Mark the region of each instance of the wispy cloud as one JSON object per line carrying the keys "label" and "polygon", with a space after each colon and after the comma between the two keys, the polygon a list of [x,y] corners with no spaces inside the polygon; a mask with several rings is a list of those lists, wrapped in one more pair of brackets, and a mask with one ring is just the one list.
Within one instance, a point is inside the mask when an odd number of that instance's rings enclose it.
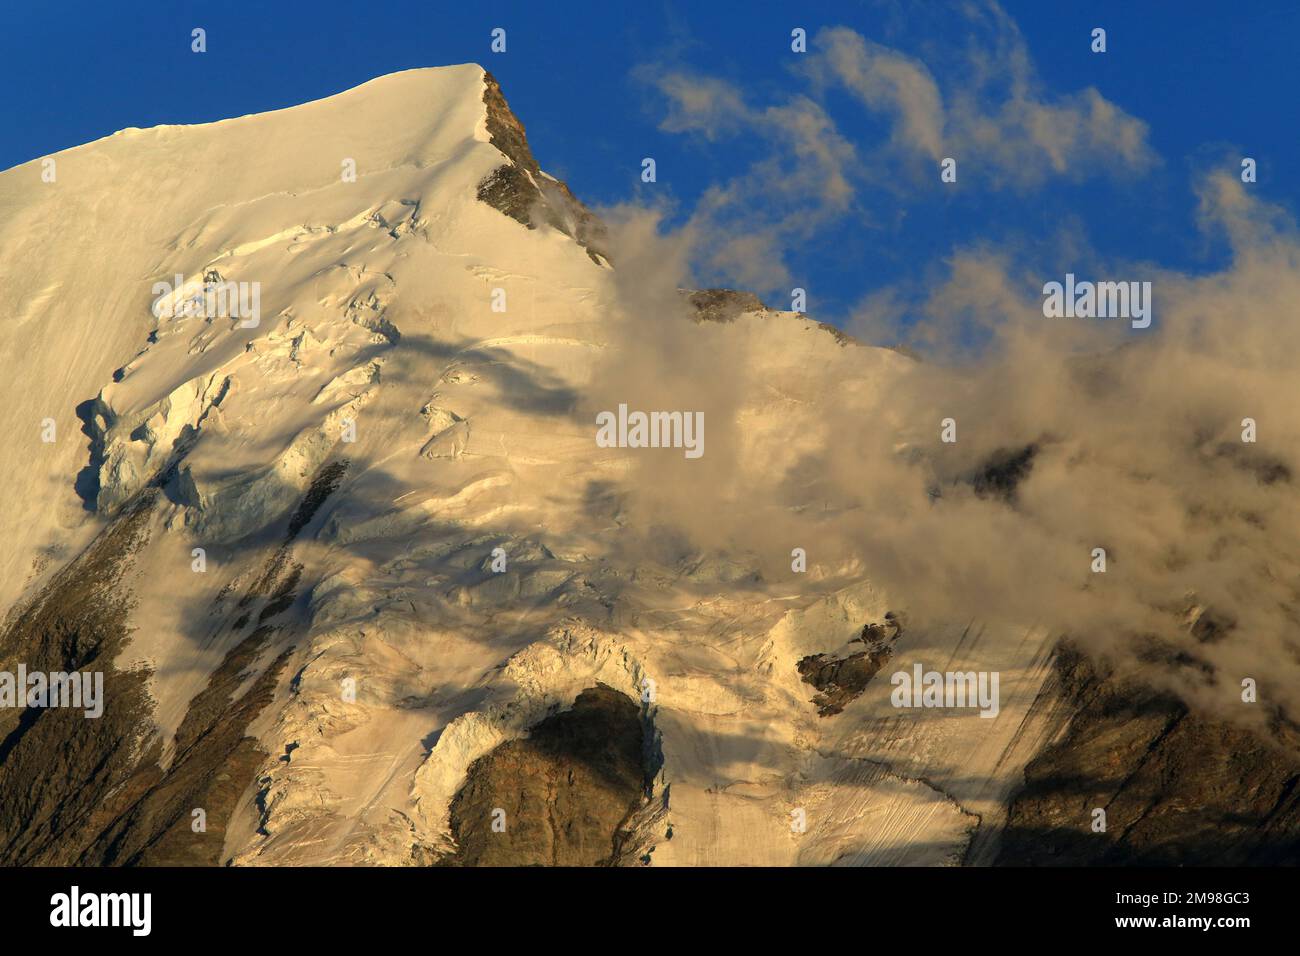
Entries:
{"label": "wispy cloud", "polygon": [[[819,370],[806,395],[765,415],[766,361],[726,327],[692,325],[669,305],[700,263],[751,279],[777,274],[785,245],[815,230],[818,219],[859,210],[860,193],[895,166],[952,154],[980,169],[986,187],[1037,188],[1056,177],[1134,174],[1157,162],[1143,123],[1089,88],[1055,96],[1038,85],[1023,39],[997,7],[985,5],[971,14],[991,37],[941,70],[838,27],[814,36],[803,88],[768,106],[720,80],[663,70],[654,82],[669,104],[663,128],[711,137],[751,134],[767,147],[747,170],[711,189],[681,231],[664,231],[662,219],[630,212],[616,233],[623,290],[621,333],[592,389],[607,404],[629,391],[627,383],[705,412],[718,450],[702,469],[675,457],[650,460],[632,473],[624,518],[659,543],[742,556],[781,581],[791,547],[812,545],[828,573],[866,581],[915,616],[932,621],[978,618],[1044,625],[1109,655],[1198,704],[1248,718],[1294,714],[1300,703],[1300,394],[1293,375],[1300,330],[1292,318],[1300,292],[1300,232],[1284,212],[1251,196],[1236,176],[1213,172],[1196,183],[1201,228],[1227,237],[1232,261],[1212,274],[1183,274],[1149,264],[1106,261],[1063,223],[1034,253],[984,239],[958,246],[907,285],[870,290],[857,313],[858,330],[908,329],[933,360],[910,362],[864,349],[860,367]],[[1152,280],[1157,304],[1155,327],[1135,337],[1122,322],[1047,320],[1041,311],[1044,260],[1101,265],[1103,274]],[[835,87],[889,120],[889,140],[866,147],[847,139],[818,99]],[[971,478],[1000,453],[1033,446],[1035,456],[1012,501],[978,493]],[[1266,708],[1242,709],[1239,695],[1242,677],[1259,679]],[[959,442],[939,443],[939,422],[956,418]],[[1108,572],[1092,574],[1089,559],[1097,546],[1109,553]],[[1242,441],[1245,418],[1258,422],[1259,441]]]}
{"label": "wispy cloud", "polygon": [[989,27],[998,33],[993,41],[947,57],[958,65],[947,71],[953,78],[946,91],[923,61],[874,42],[843,26],[824,29],[815,36],[805,71],[822,91],[836,86],[853,94],[869,111],[883,115],[894,123],[888,150],[898,159],[953,157],[976,173],[984,187],[1030,189],[1055,176],[1080,178],[1100,172],[1118,174],[1142,172],[1156,162],[1146,124],[1090,88],[1062,95],[1050,94],[1037,79],[1025,43],[1014,23],[1004,16],[994,16]]}
{"label": "wispy cloud", "polygon": [[[699,245],[694,260],[702,273],[768,293],[789,287],[786,251],[831,221],[852,216],[861,227],[879,223],[905,194],[937,184],[939,160],[950,156],[958,160],[961,181],[988,190],[1034,191],[1056,178],[1076,180],[1096,175],[1137,175],[1159,161],[1149,144],[1147,125],[1091,88],[1056,95],[1041,85],[1019,29],[995,3],[963,7],[968,44],[928,52],[943,69],[932,69],[921,58],[869,39],[843,25],[822,29],[811,38],[808,54],[796,57],[786,89],[765,102],[760,90],[743,90],[722,78],[670,63],[641,64],[634,74],[657,94],[664,132],[697,136],[710,143],[744,136],[762,145],[753,159],[707,190],[691,214],[690,228]],[[848,93],[888,130],[884,138],[847,133],[842,111],[833,116],[826,103],[832,92]]]}
{"label": "wispy cloud", "polygon": [[[642,380],[671,402],[687,394],[693,408],[705,409],[719,450],[703,469],[674,457],[650,459],[632,477],[625,519],[657,540],[758,562],[772,581],[785,581],[784,558],[795,545],[814,549],[823,568],[866,581],[920,623],[968,618],[1045,625],[1183,695],[1189,702],[1244,719],[1294,712],[1300,705],[1300,395],[1292,365],[1300,344],[1292,303],[1300,298],[1300,233],[1284,216],[1251,198],[1227,176],[1204,180],[1207,226],[1234,230],[1234,261],[1222,271],[1202,276],[1150,271],[1160,301],[1158,326],[1139,338],[1123,335],[1122,323],[1044,319],[1036,284],[1003,249],[976,247],[956,253],[916,306],[938,341],[961,341],[963,321],[977,324],[992,336],[991,345],[961,363],[882,361],[881,352],[851,350],[861,366],[822,371],[804,401],[764,414],[766,357],[751,351],[734,328],[666,321],[667,313],[638,311],[652,283],[635,283],[628,321]],[[1001,453],[1030,446],[1038,449],[1011,502],[980,494],[970,478]],[[648,262],[686,264],[679,245],[645,225],[622,235]],[[612,368],[595,385],[611,395],[627,394],[628,369]],[[1265,708],[1241,707],[1240,680],[1259,680]],[[956,419],[958,442],[939,443],[940,419]],[[1108,551],[1107,573],[1090,573],[1092,549]],[[1249,416],[1259,424],[1258,442],[1242,442],[1242,421]],[[900,306],[883,291],[872,302],[885,313]],[[1238,230],[1234,222],[1274,223],[1264,231]],[[761,421],[764,428],[746,433],[735,423]]]}
{"label": "wispy cloud", "polygon": [[741,91],[723,80],[678,69],[642,67],[637,74],[661,93],[667,110],[660,127],[668,132],[697,134],[711,141],[742,134],[756,136],[764,146],[762,156],[727,180],[708,187],[693,211],[688,228],[697,240],[697,262],[702,271],[765,293],[789,284],[783,252],[789,243],[807,238],[818,225],[851,210],[855,193],[852,181],[858,161],[855,146],[844,137],[822,105],[807,96],[794,93],[778,104],[759,107],[747,103]]}

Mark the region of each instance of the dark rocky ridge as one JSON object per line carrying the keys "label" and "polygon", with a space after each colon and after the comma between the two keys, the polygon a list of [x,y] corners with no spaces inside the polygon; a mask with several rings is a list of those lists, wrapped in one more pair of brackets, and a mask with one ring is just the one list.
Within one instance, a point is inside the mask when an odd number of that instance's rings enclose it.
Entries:
{"label": "dark rocky ridge", "polygon": [[819,692],[813,701],[821,718],[841,713],[845,706],[860,695],[876,674],[892,656],[894,642],[902,631],[892,613],[887,615],[885,624],[868,623],[854,642],[861,642],[867,650],[842,657],[825,654],[810,655],[799,660],[796,666],[804,682],[816,688]]}
{"label": "dark rocky ridge", "polygon": [[734,322],[738,316],[748,313],[766,313],[770,311],[756,295],[748,292],[719,288],[699,290],[679,290],[693,308],[695,320],[724,323]]}
{"label": "dark rocky ridge", "polygon": [[[506,742],[473,763],[451,805],[450,822],[458,850],[448,862],[454,865],[516,866],[521,865],[591,866],[620,864],[635,853],[628,827],[631,816],[644,805],[655,769],[649,762],[653,732],[632,699],[600,683],[580,693],[571,709],[551,715],[534,726],[528,737]],[[505,810],[505,832],[493,832],[493,811]]]}
{"label": "dark rocky ridge", "polygon": [[[573,193],[567,184],[544,174],[531,151],[523,124],[510,108],[495,77],[485,70],[484,99],[489,140],[510,161],[496,169],[478,184],[477,198],[530,229],[546,224],[569,236],[583,246],[594,262],[602,265],[612,263],[606,226]],[[715,288],[702,290],[680,290],[694,308],[696,321],[730,322],[745,312],[773,313],[754,293]],[[827,323],[817,323],[817,328],[832,335],[841,346],[862,344],[852,336]]]}
{"label": "dark rocky ridge", "polygon": [[[740,316],[748,313],[769,314],[776,315],[776,311],[765,305],[758,296],[753,293],[723,288],[710,288],[698,290],[679,290],[680,294],[687,299],[694,312],[693,317],[696,322],[716,322],[725,324],[733,322]],[[834,326],[818,322],[816,328],[832,335],[841,347],[862,344],[857,339]]]}
{"label": "dark rocky ridge", "polygon": [[980,497],[998,499],[1014,505],[1019,485],[1028,477],[1040,448],[1035,444],[1029,444],[1019,448],[999,449],[990,456],[971,477],[970,481],[976,495]]}
{"label": "dark rocky ridge", "polygon": [[[1073,714],[1061,737],[1044,748],[1025,768],[1025,786],[1012,800],[997,862],[1002,865],[1223,865],[1298,865],[1300,856],[1300,733],[1283,721],[1275,721],[1271,737],[1189,709],[1181,700],[1110,672],[1108,668],[1067,648],[1058,657],[1053,681]],[[1091,831],[1093,808],[1106,810],[1106,833]]]}
{"label": "dark rocky ridge", "polygon": [[605,227],[571,191],[566,184],[543,173],[531,152],[523,125],[510,109],[495,78],[485,71],[484,99],[490,142],[502,152],[510,162],[499,167],[479,184],[477,198],[530,229],[546,224],[573,238],[585,248],[591,258],[599,264],[608,259]]}
{"label": "dark rocky ridge", "polygon": [[130,563],[131,556],[148,540],[153,495],[143,496],[82,555],[53,576],[49,584],[29,602],[11,612],[0,635],[0,668],[13,674],[21,662],[31,671],[104,671],[104,709],[101,717],[87,720],[79,710],[29,708],[0,710],[0,864],[66,864],[82,862],[94,840],[131,794],[156,780],[156,769],[141,769],[140,751],[151,747],[141,728],[148,726],[150,711],[146,672],[120,672],[110,665],[126,638],[131,599],[114,586]]}
{"label": "dark rocky ridge", "polygon": [[[149,695],[147,670],[119,671],[112,663],[128,639],[132,600],[125,582],[134,557],[157,529],[156,510],[165,476],[135,496],[89,547],[59,572],[40,592],[11,612],[0,632],[0,668],[12,672],[21,662],[31,671],[103,671],[104,705],[102,717],[88,720],[79,710],[33,708],[0,710],[0,865],[215,865],[220,863],[226,829],[237,802],[268,756],[246,729],[270,701],[293,648],[286,648],[258,673],[257,662],[280,627],[264,623],[290,606],[301,567],[291,560],[290,544],[337,485],[346,463],[323,468],[290,521],[289,531],[235,610],[259,600],[264,604],[253,631],[235,644],[190,703],[173,740],[172,759],[165,770],[161,764],[163,742],[152,730],[153,702]],[[203,809],[206,828],[195,833],[193,811]],[[251,608],[229,626],[238,632],[246,625]]]}

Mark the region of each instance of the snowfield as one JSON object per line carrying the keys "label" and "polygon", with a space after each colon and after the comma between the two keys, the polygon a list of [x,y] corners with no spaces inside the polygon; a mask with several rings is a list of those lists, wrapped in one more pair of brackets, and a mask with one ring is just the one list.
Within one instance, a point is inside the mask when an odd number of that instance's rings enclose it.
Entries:
{"label": "snowfield", "polygon": [[[483,69],[467,65],[396,73],[316,103],[205,125],[132,129],[56,155],[57,181],[42,182],[40,160],[0,173],[0,354],[3,358],[0,601],[6,609],[37,591],[150,483],[164,485],[149,539],[118,586],[132,594],[131,637],[115,666],[146,669],[164,765],[187,711],[221,662],[260,625],[269,628],[242,686],[289,653],[272,699],[249,728],[267,756],[227,822],[222,858],[246,865],[410,863],[413,846],[450,850],[449,807],[471,763],[601,681],[642,704],[663,752],[651,800],[636,822],[653,865],[936,865],[989,861],[1009,794],[1055,722],[1044,694],[1054,636],[1040,627],[973,621],[903,631],[886,666],[839,715],[820,717],[796,664],[809,654],[852,654],[862,627],[901,607],[845,567],[763,582],[738,558],[628,560],[620,501],[642,450],[600,447],[584,400],[621,306],[614,263],[547,223],[532,229],[477,197],[480,184],[509,160],[491,139]],[[743,394],[746,447],[732,449],[740,467],[766,467],[791,422],[836,386],[883,391],[912,361],[892,351],[844,343],[803,315],[762,310],[698,327],[701,347],[742,350],[763,386]],[[934,669],[1001,673],[1000,713],[894,708],[888,676],[917,662]],[[156,309],[155,284],[182,276],[174,306],[211,280],[259,290],[257,318]],[[286,535],[291,516],[332,464],[336,487]],[[261,579],[276,581],[275,608],[239,604]],[[497,547],[509,564],[492,570]]]}

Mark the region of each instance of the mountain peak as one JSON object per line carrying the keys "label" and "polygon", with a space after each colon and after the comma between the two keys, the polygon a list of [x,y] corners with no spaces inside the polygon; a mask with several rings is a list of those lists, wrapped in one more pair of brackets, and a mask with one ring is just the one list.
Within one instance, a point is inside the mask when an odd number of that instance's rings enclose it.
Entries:
{"label": "mountain peak", "polygon": [[[776,322],[756,298],[730,290],[697,291],[691,303],[724,321],[655,325],[627,293],[645,277],[616,274],[605,259],[603,226],[563,183],[543,172],[496,78],[472,65],[395,73],[311,104],[203,125],[164,127],[113,137],[59,155],[54,184],[20,168],[0,174],[0,250],[11,320],[0,324],[10,400],[0,404],[0,432],[33,439],[0,444],[0,468],[10,477],[0,504],[0,597],[10,610],[0,648],[57,673],[94,659],[104,670],[106,721],[40,721],[11,735],[0,779],[66,751],[111,774],[39,792],[30,812],[72,820],[103,816],[94,827],[35,832],[0,855],[10,862],[401,862],[443,858],[447,840],[469,839],[477,823],[452,810],[476,807],[468,764],[581,700],[558,736],[577,731],[624,782],[608,806],[597,778],[574,794],[602,831],[631,813],[620,861],[659,841],[665,800],[643,804],[642,785],[656,786],[639,696],[648,674],[665,682],[666,726],[709,726],[718,713],[736,713],[735,668],[779,669],[792,684],[817,635],[789,635],[784,601],[737,609],[699,597],[757,577],[747,558],[628,554],[629,504],[656,467],[688,467],[701,476],[725,458],[729,430],[763,462],[790,454],[780,435],[813,391],[854,376],[883,389],[896,365],[873,351],[841,349],[804,317]],[[597,415],[657,399],[709,423],[709,456],[701,467],[679,448],[599,445]],[[690,363],[667,383],[630,381],[625,357],[655,370],[658,339],[680,341],[684,358],[743,351],[763,388],[693,390],[708,375]],[[715,662],[677,687],[674,676],[697,668],[675,634],[752,633],[741,663]],[[743,860],[748,848],[704,825],[660,844],[659,858]],[[678,806],[704,805],[715,773],[670,742],[663,755]],[[778,681],[751,702],[782,735],[794,737],[802,706]],[[207,809],[207,832],[197,841],[171,802]],[[576,759],[533,753],[539,771],[566,776]],[[802,773],[803,754],[775,755],[780,774]],[[780,822],[784,799],[774,796],[753,812]],[[0,829],[17,832],[11,817],[0,785]],[[144,793],[115,783],[145,778],[161,781]]]}
{"label": "mountain peak", "polygon": [[500,167],[478,187],[478,198],[531,229],[544,223],[572,237],[586,248],[593,261],[599,264],[608,261],[606,230],[604,226],[571,191],[565,183],[542,172],[529,146],[523,124],[510,108],[495,77],[485,70],[483,99],[486,107],[486,129],[490,140],[511,162]]}

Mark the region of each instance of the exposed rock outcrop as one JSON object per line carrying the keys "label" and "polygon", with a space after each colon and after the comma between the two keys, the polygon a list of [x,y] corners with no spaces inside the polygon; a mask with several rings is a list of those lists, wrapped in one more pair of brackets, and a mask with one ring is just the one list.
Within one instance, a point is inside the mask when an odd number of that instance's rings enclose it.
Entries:
{"label": "exposed rock outcrop", "polygon": [[462,865],[611,865],[621,861],[630,829],[625,826],[644,801],[651,768],[646,766],[646,728],[632,699],[600,683],[578,695],[571,709],[557,713],[534,725],[528,737],[505,742],[471,764],[465,783],[451,804],[451,828],[459,849],[451,862]]}
{"label": "exposed rock outcrop", "polygon": [[892,656],[894,642],[902,631],[896,618],[890,612],[884,624],[868,623],[854,642],[862,643],[867,649],[844,657],[822,654],[811,655],[800,660],[796,666],[803,680],[820,691],[813,701],[817,705],[819,716],[826,717],[841,713],[846,705],[860,695],[875,675]]}
{"label": "exposed rock outcrop", "polygon": [[190,703],[168,749],[153,728],[148,669],[120,670],[113,662],[127,641],[132,598],[125,580],[133,559],[158,529],[156,517],[161,496],[157,483],[136,495],[92,545],[24,606],[12,614],[0,634],[0,669],[54,672],[101,671],[104,676],[103,716],[88,719],[78,710],[31,707],[0,712],[0,862],[10,865],[214,865],[219,864],[227,825],[239,799],[268,756],[247,729],[271,700],[293,648],[281,647],[271,661],[263,659],[280,627],[271,622],[292,604],[301,567],[291,560],[289,545],[338,485],[345,462],[323,468],[290,519],[285,540],[231,611],[239,616],[229,628],[240,632],[260,604],[255,629],[234,644]]}
{"label": "exposed rock outcrop", "polygon": [[573,238],[586,248],[590,257],[598,263],[608,262],[606,228],[572,192],[565,183],[544,173],[534,158],[526,138],[524,126],[510,109],[495,78],[489,73],[485,73],[484,101],[487,109],[487,127],[491,142],[511,161],[499,167],[479,184],[477,198],[531,229],[545,224]]}
{"label": "exposed rock outcrop", "polygon": [[[1189,710],[1183,702],[1131,680],[1117,678],[1101,665],[1067,649],[1058,659],[1056,676],[1060,692],[1076,710],[1062,736],[1026,765],[1024,789],[1013,799],[997,863],[1004,865],[1300,865],[1300,735],[1285,725],[1275,725],[1272,737]],[[1095,809],[1105,810],[1105,832],[1093,831]]]}

